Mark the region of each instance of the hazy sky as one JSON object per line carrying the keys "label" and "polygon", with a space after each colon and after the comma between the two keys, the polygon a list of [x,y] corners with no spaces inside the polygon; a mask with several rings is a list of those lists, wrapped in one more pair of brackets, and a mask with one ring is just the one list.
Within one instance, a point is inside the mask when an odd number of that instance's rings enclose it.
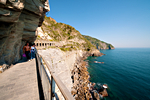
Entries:
{"label": "hazy sky", "polygon": [[84,35],[88,35],[99,39],[106,42],[113,44],[116,47],[150,47],[150,0],[50,0],[50,12],[46,15],[53,18],[58,22],[60,22],[68,24],[76,28],[80,33]]}

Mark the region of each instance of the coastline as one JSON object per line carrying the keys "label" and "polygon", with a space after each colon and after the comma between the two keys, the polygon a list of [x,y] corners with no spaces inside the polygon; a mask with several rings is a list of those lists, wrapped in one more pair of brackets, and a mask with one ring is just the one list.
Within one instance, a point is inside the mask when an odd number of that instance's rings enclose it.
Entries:
{"label": "coastline", "polygon": [[[90,76],[88,71],[87,70],[87,62],[83,61],[89,56],[102,56],[103,54],[98,51],[100,50],[94,50],[89,52],[80,50],[73,51],[69,51],[65,52],[60,50],[61,49],[55,48],[50,48],[52,49],[40,50],[37,52],[45,58],[45,59],[51,63],[51,70],[56,73],[57,73],[58,76],[67,87],[70,92],[76,100],[89,100],[93,98],[94,99],[99,100],[99,95],[97,91],[92,89],[95,87],[94,86],[89,80]],[[61,97],[61,96],[62,95],[58,96]]]}
{"label": "coastline", "polygon": [[106,97],[108,95],[106,89],[104,89],[104,93],[102,90],[102,92],[98,93],[98,91],[94,88],[95,84],[96,83],[91,83],[90,80],[90,75],[88,71],[87,72],[87,68],[88,62],[83,60],[87,59],[87,57],[92,56],[101,56],[105,54],[102,53],[93,51],[91,52],[87,52],[83,54],[83,57],[79,58],[76,62],[74,68],[72,72],[72,76],[71,76],[73,81],[73,85],[72,90],[71,92],[73,96],[74,96],[76,100],[91,100],[89,99],[99,100],[100,98],[100,93],[103,94],[105,94]]}

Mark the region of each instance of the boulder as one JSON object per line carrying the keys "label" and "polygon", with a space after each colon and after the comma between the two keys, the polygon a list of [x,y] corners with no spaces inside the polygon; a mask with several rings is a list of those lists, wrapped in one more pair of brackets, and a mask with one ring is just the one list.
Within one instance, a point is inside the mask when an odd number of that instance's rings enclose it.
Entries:
{"label": "boulder", "polygon": [[97,100],[101,99],[100,98],[98,93],[94,92],[94,98]]}
{"label": "boulder", "polygon": [[94,50],[90,51],[89,54],[91,56],[102,56],[104,54],[102,53],[97,49]]}

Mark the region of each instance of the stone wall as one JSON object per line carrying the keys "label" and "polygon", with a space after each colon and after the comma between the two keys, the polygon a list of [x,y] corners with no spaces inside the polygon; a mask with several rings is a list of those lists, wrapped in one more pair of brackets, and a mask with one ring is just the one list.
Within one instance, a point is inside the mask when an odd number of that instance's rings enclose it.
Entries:
{"label": "stone wall", "polygon": [[0,66],[4,64],[11,65],[9,64],[15,63],[21,58],[22,50],[23,47],[27,41],[30,42],[34,42],[37,36],[36,36],[35,32],[37,28],[37,27],[41,26],[42,23],[44,19],[45,13],[50,10],[49,8],[48,1],[46,0],[0,0]]}

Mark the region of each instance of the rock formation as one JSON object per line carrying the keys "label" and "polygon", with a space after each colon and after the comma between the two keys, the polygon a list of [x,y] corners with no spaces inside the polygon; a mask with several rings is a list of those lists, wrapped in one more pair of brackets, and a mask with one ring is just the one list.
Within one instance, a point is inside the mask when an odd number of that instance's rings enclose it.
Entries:
{"label": "rock formation", "polygon": [[103,49],[115,49],[113,45],[110,44],[103,41],[101,41],[95,38],[85,35],[82,36],[84,37],[89,41],[95,46],[96,46],[96,48],[100,50]]}
{"label": "rock formation", "polygon": [[[71,92],[75,99],[78,100],[100,100],[100,98],[98,92],[92,88],[93,86],[93,85],[89,80],[90,76],[87,70],[87,62],[83,61],[90,55],[92,54],[88,52],[84,52],[83,51],[82,56],[76,58],[76,62],[71,73],[72,73],[72,77],[71,75],[73,84],[72,90]],[[95,51],[92,53],[95,54]],[[100,55],[98,54],[98,56],[102,56]]]}
{"label": "rock formation", "polygon": [[28,42],[34,42],[37,36],[35,33],[37,27],[41,26],[44,19],[45,13],[50,10],[49,7],[48,1],[46,0],[0,0],[0,66],[4,64],[11,65],[9,64],[16,63],[21,57],[22,52],[22,48],[28,40]]}
{"label": "rock formation", "polygon": [[90,57],[91,56],[101,56],[105,54],[98,52],[100,51],[96,49],[94,50],[93,50],[88,53]]}

